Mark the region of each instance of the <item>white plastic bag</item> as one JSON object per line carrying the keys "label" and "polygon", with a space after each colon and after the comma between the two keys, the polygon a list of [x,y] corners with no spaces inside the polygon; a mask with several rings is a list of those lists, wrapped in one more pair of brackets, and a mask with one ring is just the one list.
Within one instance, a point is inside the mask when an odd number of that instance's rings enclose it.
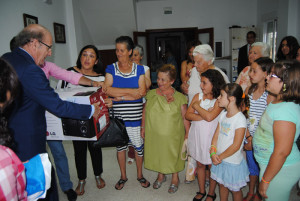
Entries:
{"label": "white plastic bag", "polygon": [[44,154],[39,154],[29,160],[28,162],[24,163],[24,164],[26,171],[26,189],[28,197],[27,196],[28,201],[35,201],[42,198],[45,198],[47,190],[50,188],[51,182],[51,164],[47,153],[42,153]]}

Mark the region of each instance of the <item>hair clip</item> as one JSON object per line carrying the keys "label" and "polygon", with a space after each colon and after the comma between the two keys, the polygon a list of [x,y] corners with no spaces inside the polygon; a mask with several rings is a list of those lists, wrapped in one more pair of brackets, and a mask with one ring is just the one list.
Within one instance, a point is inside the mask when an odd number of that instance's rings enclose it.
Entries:
{"label": "hair clip", "polygon": [[283,92],[287,91],[286,90],[286,84],[283,84]]}

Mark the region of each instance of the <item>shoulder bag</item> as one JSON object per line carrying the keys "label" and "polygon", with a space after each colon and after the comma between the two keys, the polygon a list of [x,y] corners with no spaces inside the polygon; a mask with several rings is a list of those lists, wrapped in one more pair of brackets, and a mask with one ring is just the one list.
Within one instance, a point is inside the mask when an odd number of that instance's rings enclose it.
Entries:
{"label": "shoulder bag", "polygon": [[93,143],[93,146],[96,147],[112,147],[123,146],[127,144],[128,144],[129,139],[126,128],[124,124],[123,120],[118,117],[115,117],[113,109],[109,109],[110,115],[110,120],[108,128],[107,128],[98,140]]}

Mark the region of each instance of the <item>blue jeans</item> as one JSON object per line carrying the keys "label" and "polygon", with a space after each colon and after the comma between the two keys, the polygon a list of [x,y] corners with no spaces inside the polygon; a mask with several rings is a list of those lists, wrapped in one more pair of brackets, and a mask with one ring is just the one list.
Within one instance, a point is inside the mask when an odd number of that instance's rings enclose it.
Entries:
{"label": "blue jeans", "polygon": [[70,179],[69,168],[68,164],[68,160],[63,146],[62,141],[56,140],[48,140],[47,142],[53,156],[57,174],[59,181],[60,186],[63,192],[73,188],[73,185]]}

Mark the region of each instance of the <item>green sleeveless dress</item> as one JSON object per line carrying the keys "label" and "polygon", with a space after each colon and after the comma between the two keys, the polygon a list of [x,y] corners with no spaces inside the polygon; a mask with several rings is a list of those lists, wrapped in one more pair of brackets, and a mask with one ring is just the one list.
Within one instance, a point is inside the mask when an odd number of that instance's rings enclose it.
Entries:
{"label": "green sleeveless dress", "polygon": [[180,158],[181,151],[184,140],[185,130],[183,120],[181,113],[181,106],[187,103],[187,98],[182,94],[176,91],[174,95],[175,100],[169,104],[164,97],[157,94],[155,88],[147,93],[146,98],[145,128],[144,159],[144,167],[151,170],[165,174],[175,173],[184,170],[185,161]]}

